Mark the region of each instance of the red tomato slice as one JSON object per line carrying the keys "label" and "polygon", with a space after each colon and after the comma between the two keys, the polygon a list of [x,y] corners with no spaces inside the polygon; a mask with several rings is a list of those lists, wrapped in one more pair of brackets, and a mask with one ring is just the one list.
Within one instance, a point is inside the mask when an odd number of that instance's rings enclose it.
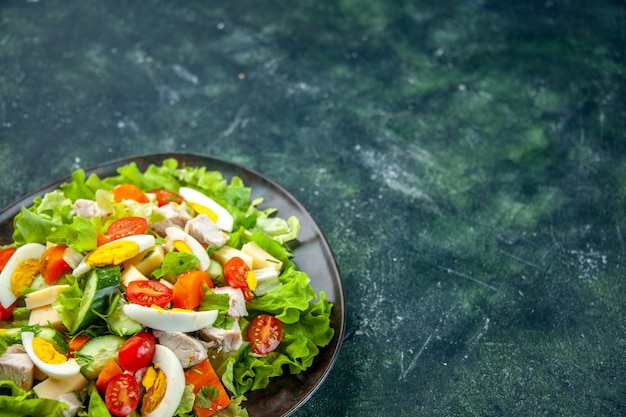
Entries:
{"label": "red tomato slice", "polygon": [[1,303],[0,306],[0,320],[9,320],[12,316],[14,308],[16,307],[18,302],[17,303],[17,300],[7,308],[4,308]]}
{"label": "red tomato slice", "polygon": [[137,280],[129,283],[126,289],[126,296],[129,302],[149,307],[155,305],[162,307],[168,304],[173,298],[173,292],[171,288],[157,281],[151,280]]}
{"label": "red tomato slice", "polygon": [[234,257],[229,259],[224,266],[224,274],[226,279],[230,286],[237,288],[248,288],[248,284],[246,278],[248,273],[250,269],[243,259],[238,257]]}
{"label": "red tomato slice", "polygon": [[135,216],[130,216],[128,217],[124,217],[116,220],[107,228],[106,235],[110,240],[114,240],[129,236],[143,234],[147,230],[148,222],[146,218]]}
{"label": "red tomato slice", "polygon": [[149,192],[155,194],[158,206],[160,207],[166,205],[170,203],[175,203],[180,204],[183,202],[183,198],[178,194],[174,192],[168,190],[162,189],[156,189]]}
{"label": "red tomato slice", "polygon": [[16,249],[15,247],[10,247],[0,250],[0,271],[2,271],[13,254],[15,253]]}
{"label": "red tomato slice", "polygon": [[278,347],[283,336],[281,321],[274,317],[266,314],[262,314],[254,318],[248,329],[248,340],[250,343],[252,348],[252,352],[261,355],[263,355],[273,351]]}
{"label": "red tomato slice", "polygon": [[149,364],[153,359],[156,343],[156,339],[152,334],[146,331],[142,331],[132,336],[123,344],[118,353],[118,362],[121,368],[126,371],[135,372]]}
{"label": "red tomato slice", "polygon": [[105,403],[110,413],[116,416],[121,417],[128,415],[135,411],[139,403],[139,386],[134,375],[122,373],[113,377],[108,384],[105,393]]}
{"label": "red tomato slice", "polygon": [[[6,265],[9,260],[16,250],[16,247],[10,247],[0,250],[0,271],[2,271]],[[17,304],[17,299],[14,303],[7,308],[4,308],[0,303],[0,320],[9,320],[12,316],[13,311]]]}
{"label": "red tomato slice", "polygon": [[63,275],[71,272],[72,269],[63,258],[65,251],[67,247],[63,245],[54,245],[47,248],[40,259],[39,266],[39,271],[48,285],[52,285]]}
{"label": "red tomato slice", "polygon": [[114,201],[118,203],[124,200],[132,200],[136,201],[140,203],[149,203],[149,199],[147,195],[139,188],[135,185],[125,183],[127,184],[121,184],[113,188],[112,192],[113,192]]}
{"label": "red tomato slice", "polygon": [[198,271],[189,271],[179,275],[173,288],[173,297],[174,307],[185,309],[194,310],[198,308],[202,300],[203,296],[202,284],[205,283],[211,288],[215,287],[207,272],[196,270]]}

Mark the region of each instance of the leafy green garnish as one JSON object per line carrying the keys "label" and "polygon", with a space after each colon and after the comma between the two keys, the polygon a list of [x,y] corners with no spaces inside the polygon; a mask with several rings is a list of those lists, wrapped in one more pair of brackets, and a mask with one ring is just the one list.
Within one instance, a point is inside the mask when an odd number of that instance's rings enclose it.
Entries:
{"label": "leafy green garnish", "polygon": [[219,393],[216,387],[212,386],[204,386],[196,393],[196,397],[195,404],[196,406],[202,408],[210,408],[213,402],[218,397]]}
{"label": "leafy green garnish", "polygon": [[177,252],[173,251],[165,254],[162,265],[151,273],[156,278],[163,278],[173,283],[174,283],[179,275],[183,273],[194,269],[199,262],[198,258],[193,254],[185,252]]}
{"label": "leafy green garnish", "polygon": [[60,416],[62,410],[68,408],[68,405],[62,402],[43,398],[37,398],[36,394],[32,391],[27,391],[20,388],[12,381],[3,379],[0,383],[0,415],[7,416]]}

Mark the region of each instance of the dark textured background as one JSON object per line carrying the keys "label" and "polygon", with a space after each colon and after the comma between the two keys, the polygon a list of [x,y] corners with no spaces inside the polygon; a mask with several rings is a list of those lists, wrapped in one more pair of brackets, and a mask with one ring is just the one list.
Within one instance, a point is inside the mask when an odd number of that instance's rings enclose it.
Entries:
{"label": "dark textured background", "polygon": [[347,335],[337,362],[323,386],[295,416],[593,416],[616,416],[626,414],[626,344],[624,263],[626,215],[626,3],[617,0],[477,1],[338,0],[334,1],[117,1],[5,0],[0,6],[0,207],[74,170],[133,155],[179,151],[197,153],[242,164],[283,185],[309,209],[329,240],[344,278],[348,314]]}

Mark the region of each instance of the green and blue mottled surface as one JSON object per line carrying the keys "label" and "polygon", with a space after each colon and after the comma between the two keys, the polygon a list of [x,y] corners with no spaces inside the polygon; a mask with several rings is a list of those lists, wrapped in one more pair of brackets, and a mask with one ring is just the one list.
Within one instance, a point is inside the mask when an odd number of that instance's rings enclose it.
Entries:
{"label": "green and blue mottled surface", "polygon": [[615,0],[477,1],[374,0],[298,1],[117,1],[5,0],[0,5],[0,203],[1,207],[79,167],[86,168],[127,156],[168,152],[193,152],[242,164],[283,185],[308,208],[328,238],[344,278],[347,306],[347,332],[340,355],[324,384],[295,416],[617,416],[626,414],[626,2]]}

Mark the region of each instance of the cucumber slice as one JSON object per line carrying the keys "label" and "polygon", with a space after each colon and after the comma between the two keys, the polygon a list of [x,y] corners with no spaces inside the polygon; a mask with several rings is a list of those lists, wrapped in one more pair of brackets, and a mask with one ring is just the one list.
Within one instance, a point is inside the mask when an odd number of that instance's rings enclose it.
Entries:
{"label": "cucumber slice", "polygon": [[119,350],[126,340],[118,335],[101,335],[90,340],[76,353],[81,369],[81,373],[88,379],[96,379],[98,375],[109,360],[117,356]]}
{"label": "cucumber slice", "polygon": [[123,310],[124,302],[119,302],[115,310],[108,316],[107,320],[108,326],[112,333],[116,334],[120,336],[129,336],[134,334],[142,330],[143,326],[138,322],[132,319],[125,314]]}
{"label": "cucumber slice", "polygon": [[52,344],[57,351],[66,354],[69,352],[69,345],[67,341],[64,336],[60,332],[53,328],[47,327],[43,327],[36,331],[36,336],[47,341]]}
{"label": "cucumber slice", "polygon": [[217,261],[213,259],[210,259],[210,264],[207,272],[213,281],[216,286],[223,286],[228,285],[225,278],[223,274],[223,268],[221,264]]}
{"label": "cucumber slice", "polygon": [[102,268],[93,269],[87,278],[82,299],[74,322],[69,330],[72,335],[77,333],[91,325],[99,316],[106,313],[109,303],[109,296],[117,291],[120,283],[120,270],[119,266],[111,266]]}

